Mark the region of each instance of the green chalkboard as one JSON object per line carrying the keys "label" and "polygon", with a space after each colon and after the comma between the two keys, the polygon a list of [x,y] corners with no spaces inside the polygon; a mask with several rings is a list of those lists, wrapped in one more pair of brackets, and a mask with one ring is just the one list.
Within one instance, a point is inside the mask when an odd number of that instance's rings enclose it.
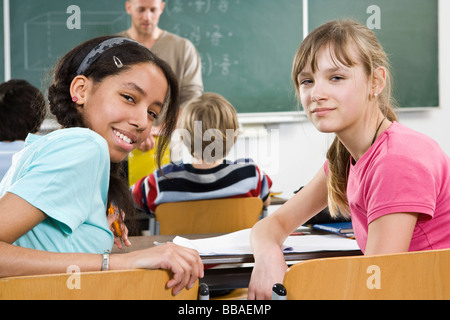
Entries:
{"label": "green chalkboard", "polygon": [[302,22],[302,0],[220,0],[186,1],[166,0],[166,8],[160,20],[160,26],[164,29],[178,34],[191,40],[198,49],[201,56],[205,91],[216,91],[229,99],[239,112],[271,112],[296,110],[297,106],[295,95],[290,76],[294,54],[303,37]]}
{"label": "green chalkboard", "polygon": [[388,54],[391,61],[395,87],[395,95],[400,107],[408,108],[417,107],[435,107],[439,105],[438,64],[438,0],[314,0],[309,2],[309,31],[329,20],[340,18],[351,18],[359,21],[372,29]]}
{"label": "green chalkboard", "polygon": [[[90,38],[102,35],[116,33],[126,29],[130,23],[124,8],[124,0],[97,0],[93,1],[55,0],[10,0],[11,42],[11,66],[13,78],[24,78],[45,91],[48,81],[48,76],[57,61],[68,51],[75,46]],[[69,29],[67,22],[74,12],[66,10],[72,5],[76,5],[80,10],[80,29]]]}
{"label": "green chalkboard", "polygon": [[[292,85],[289,78],[293,55],[301,41],[302,29],[302,0],[259,0],[199,1],[200,5],[196,6],[194,1],[167,0],[169,10],[161,18],[161,24],[167,29],[188,38],[195,43],[203,58],[205,89],[225,94],[243,112],[292,111]],[[406,108],[439,106],[438,71],[438,0],[308,0],[308,29],[311,30],[329,20],[341,18],[353,18],[373,29],[391,59],[394,81],[394,93],[400,107]],[[227,67],[225,75],[220,69],[222,64]],[[220,35],[219,39],[212,38],[215,31]],[[219,42],[215,46],[213,40]]]}
{"label": "green chalkboard", "polygon": [[[297,103],[290,75],[293,57],[303,37],[303,0],[166,0],[166,9],[159,22],[162,28],[190,39],[198,49],[202,59],[204,90],[217,92],[229,99],[240,113],[251,113],[293,111],[297,110]],[[352,17],[364,23],[372,16],[367,7],[375,5],[381,9],[381,29],[374,30],[391,58],[396,82],[396,95],[401,107],[422,107],[437,106],[439,101],[438,83],[437,0],[309,0],[308,18],[310,30],[327,20],[338,18]],[[90,38],[107,34],[115,34],[128,28],[131,21],[124,8],[124,0],[10,0],[11,42],[11,60],[12,78],[25,78],[44,91],[48,83],[49,72],[61,56],[73,47]],[[70,29],[67,23],[72,13],[66,11],[72,4],[79,7],[81,15],[80,29]],[[3,24],[0,24],[0,40],[3,44]],[[3,80],[4,66],[0,66],[0,80]],[[3,62],[4,55],[1,49],[0,56]],[[3,18],[3,7],[0,11]]]}

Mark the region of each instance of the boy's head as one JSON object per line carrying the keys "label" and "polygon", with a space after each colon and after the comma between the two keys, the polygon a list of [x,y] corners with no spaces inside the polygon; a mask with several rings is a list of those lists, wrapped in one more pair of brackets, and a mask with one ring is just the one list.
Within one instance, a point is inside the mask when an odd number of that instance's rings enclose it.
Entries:
{"label": "boy's head", "polygon": [[23,140],[27,137],[28,133],[36,133],[39,129],[45,117],[45,100],[41,92],[35,87],[26,81],[18,79],[13,79],[0,84],[0,141],[8,141]]}
{"label": "boy's head", "polygon": [[190,151],[193,157],[198,160],[203,160],[208,163],[212,163],[226,156],[236,141],[239,125],[235,108],[221,95],[207,92],[201,96],[189,102],[183,110],[180,119],[180,127],[183,137],[183,141]]}

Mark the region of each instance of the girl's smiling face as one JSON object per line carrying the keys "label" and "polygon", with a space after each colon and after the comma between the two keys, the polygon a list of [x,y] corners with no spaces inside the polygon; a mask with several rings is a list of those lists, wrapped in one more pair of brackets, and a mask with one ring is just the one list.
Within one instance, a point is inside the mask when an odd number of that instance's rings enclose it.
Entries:
{"label": "girl's smiling face", "polygon": [[148,136],[154,120],[162,110],[168,88],[167,81],[164,74],[160,68],[150,63],[141,63],[132,66],[116,75],[107,77],[100,82],[96,83],[91,79],[83,76],[78,76],[73,80],[70,93],[78,98],[77,104],[86,126],[99,134],[107,141],[112,162],[120,162]]}
{"label": "girl's smiling face", "polygon": [[362,117],[366,109],[364,106],[367,104],[369,95],[369,83],[368,78],[361,64],[358,62],[354,65],[349,67],[339,62],[336,58],[332,56],[329,46],[323,46],[317,54],[317,65],[316,70],[312,70],[310,64],[306,64],[303,70],[297,76],[301,101],[306,113],[315,127],[322,132],[333,132],[337,133],[352,125],[356,121]]}

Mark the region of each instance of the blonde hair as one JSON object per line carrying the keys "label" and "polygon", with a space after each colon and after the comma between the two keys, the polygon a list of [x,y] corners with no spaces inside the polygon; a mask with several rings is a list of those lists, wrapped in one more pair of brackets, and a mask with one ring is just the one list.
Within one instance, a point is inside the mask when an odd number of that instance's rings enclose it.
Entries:
{"label": "blonde hair", "polygon": [[[209,92],[205,92],[203,95],[190,101],[182,111],[180,119],[179,128],[182,129],[183,142],[188,148],[195,159],[205,160],[205,151],[212,144],[211,140],[214,138],[215,151],[221,150],[220,154],[215,154],[212,158],[224,158],[228,153],[236,141],[239,127],[236,111],[230,102],[222,96],[218,94]],[[201,149],[195,147],[201,145]]]}
{"label": "blonde hair", "polygon": [[[359,63],[352,58],[356,52],[360,61],[369,80],[375,78],[374,71],[379,67],[384,67],[386,71],[386,86],[378,97],[378,104],[382,113],[388,120],[393,121],[398,120],[394,110],[396,103],[392,93],[392,79],[388,57],[373,32],[363,25],[353,20],[333,20],[322,25],[311,32],[304,40],[299,47],[293,62],[292,77],[295,85],[298,98],[300,85],[298,81],[298,75],[308,63],[314,73],[317,68],[317,55],[322,47],[326,46],[330,49],[332,61],[338,62],[348,67],[351,67]],[[331,215],[336,216],[340,214],[348,215],[350,211],[346,192],[350,159],[350,153],[336,136],[327,153],[328,166],[329,170],[328,179],[328,204]]]}

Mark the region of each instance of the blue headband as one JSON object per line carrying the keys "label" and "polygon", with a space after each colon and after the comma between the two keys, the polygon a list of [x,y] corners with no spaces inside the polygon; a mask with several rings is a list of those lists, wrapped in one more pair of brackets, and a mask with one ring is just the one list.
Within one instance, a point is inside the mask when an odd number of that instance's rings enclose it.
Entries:
{"label": "blue headband", "polygon": [[111,38],[106,40],[102,42],[96,46],[89,52],[80,65],[77,71],[77,75],[81,75],[107,50],[113,47],[121,45],[127,43],[135,43],[140,44],[135,41],[128,38],[120,37]]}

